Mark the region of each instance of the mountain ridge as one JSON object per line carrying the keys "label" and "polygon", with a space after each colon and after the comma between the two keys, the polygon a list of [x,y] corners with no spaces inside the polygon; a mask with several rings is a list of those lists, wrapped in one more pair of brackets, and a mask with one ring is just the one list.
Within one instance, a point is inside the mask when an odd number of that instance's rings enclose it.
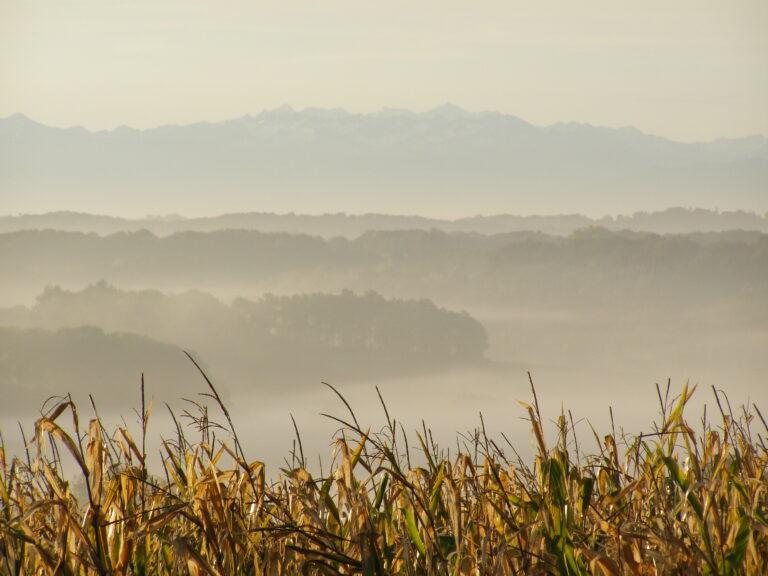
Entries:
{"label": "mountain ridge", "polygon": [[351,114],[341,110],[279,109],[216,123],[164,126],[143,130],[124,127],[90,133],[82,127],[50,128],[19,114],[0,121],[0,189],[7,191],[0,199],[0,212],[44,212],[64,209],[87,212],[108,212],[134,216],[149,212],[335,212],[420,213],[442,218],[481,213],[538,213],[569,212],[597,214],[658,210],[673,205],[765,212],[768,207],[768,138],[760,136],[706,143],[681,143],[628,128],[616,129],[571,123],[539,127],[511,115],[469,112],[450,106],[422,113],[395,111],[377,114]]}
{"label": "mountain ridge", "polygon": [[288,104],[272,109],[265,109],[255,114],[248,113],[240,116],[215,120],[202,120],[189,123],[162,124],[144,128],[139,128],[125,124],[121,124],[112,128],[93,129],[77,124],[62,127],[45,124],[21,112],[0,118],[0,123],[11,122],[32,124],[53,130],[85,132],[89,134],[105,134],[122,131],[129,131],[142,133],[172,128],[184,128],[204,126],[215,126],[283,115],[291,115],[330,119],[361,117],[384,118],[400,117],[409,118],[419,117],[428,118],[505,118],[541,130],[555,130],[578,128],[600,130],[621,133],[629,133],[680,144],[713,144],[719,142],[738,142],[745,141],[768,144],[768,136],[758,133],[736,137],[721,136],[710,140],[685,141],[645,131],[633,125],[611,127],[588,122],[568,121],[559,121],[549,124],[536,124],[529,122],[518,116],[493,110],[470,111],[449,102],[419,113],[405,108],[392,108],[386,107],[374,112],[362,113],[350,112],[343,108],[306,107],[302,109],[295,109]]}

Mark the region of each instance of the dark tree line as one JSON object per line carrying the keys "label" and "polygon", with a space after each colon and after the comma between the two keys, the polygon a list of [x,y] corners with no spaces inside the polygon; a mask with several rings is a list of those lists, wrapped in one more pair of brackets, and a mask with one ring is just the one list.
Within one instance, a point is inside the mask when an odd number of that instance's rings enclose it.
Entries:
{"label": "dark tree line", "polygon": [[563,238],[532,232],[487,235],[425,231],[368,232],[353,240],[280,233],[234,230],[205,233],[184,232],[161,238],[145,231],[104,236],[48,231],[30,231],[0,234],[0,262],[9,281],[23,288],[40,290],[40,282],[88,284],[103,278],[120,286],[195,287],[212,290],[228,285],[260,292],[291,293],[297,290],[335,292],[348,288],[362,293],[372,289],[392,297],[428,298],[461,306],[576,303],[642,305],[669,300],[672,304],[704,303],[723,298],[758,299],[768,295],[768,235],[746,232],[670,235],[610,231],[600,228],[587,228]]}

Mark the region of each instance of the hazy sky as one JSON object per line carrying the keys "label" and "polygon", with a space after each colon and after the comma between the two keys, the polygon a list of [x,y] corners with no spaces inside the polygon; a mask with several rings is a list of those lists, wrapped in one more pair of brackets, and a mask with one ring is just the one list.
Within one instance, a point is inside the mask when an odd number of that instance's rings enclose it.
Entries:
{"label": "hazy sky", "polygon": [[0,0],[0,118],[20,111],[43,123],[60,126],[80,124],[92,129],[221,120],[288,104],[294,107],[342,107],[357,113],[399,106],[421,111],[449,101],[471,110],[497,109],[541,125],[563,120],[613,126],[634,125],[645,131],[687,141],[768,133],[768,4],[767,0],[673,1],[486,0],[482,2],[435,0],[373,2],[357,0],[234,1],[230,0]]}

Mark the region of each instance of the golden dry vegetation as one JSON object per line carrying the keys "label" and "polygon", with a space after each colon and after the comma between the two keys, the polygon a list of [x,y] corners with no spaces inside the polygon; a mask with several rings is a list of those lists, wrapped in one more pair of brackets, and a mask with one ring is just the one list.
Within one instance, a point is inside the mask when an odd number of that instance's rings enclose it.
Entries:
{"label": "golden dry vegetation", "polygon": [[[381,401],[387,424],[378,432],[361,426],[352,411],[339,421],[331,470],[314,476],[308,469],[299,435],[288,465],[272,480],[261,462],[247,459],[225,407],[212,384],[210,398],[224,410],[224,426],[211,422],[203,404],[193,418],[199,436],[193,442],[180,424],[175,438],[162,441],[164,470],[150,475],[145,447],[150,409],[141,399],[141,437],[134,439],[125,427],[107,431],[99,417],[82,424],[77,407],[67,398],[38,421],[26,453],[14,458],[0,450],[0,573],[11,575],[231,575],[422,574],[501,575],[524,574],[684,575],[691,574],[768,574],[768,452],[765,445],[766,423],[756,406],[732,410],[724,396],[715,392],[715,405],[694,428],[686,422],[685,409],[693,391],[686,386],[676,399],[660,388],[661,419],[652,433],[630,438],[614,433],[585,440],[574,437],[571,414],[564,412],[556,423],[549,443],[535,395],[533,405],[523,404],[538,449],[530,461],[518,457],[511,444],[490,439],[481,428],[462,437],[460,453],[452,455],[435,445],[426,427],[408,438]],[[72,462],[84,487],[82,498],[75,497],[77,481],[66,481],[64,461]],[[596,442],[597,448],[588,454],[583,446]]]}

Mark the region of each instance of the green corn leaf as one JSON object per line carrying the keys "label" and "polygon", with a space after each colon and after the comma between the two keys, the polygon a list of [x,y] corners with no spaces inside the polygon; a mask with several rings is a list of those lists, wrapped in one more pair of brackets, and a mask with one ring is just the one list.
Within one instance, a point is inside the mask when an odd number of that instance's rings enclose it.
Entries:
{"label": "green corn leaf", "polygon": [[413,514],[409,508],[404,508],[403,511],[405,515],[406,523],[409,534],[414,544],[421,554],[426,556],[426,550],[423,542],[420,536]]}
{"label": "green corn leaf", "polygon": [[734,543],[733,547],[725,558],[727,570],[729,574],[740,574],[742,571],[742,566],[746,553],[751,533],[749,521],[746,517],[742,517],[739,522],[739,526]]}
{"label": "green corn leaf", "polygon": [[379,486],[376,497],[374,505],[374,509],[377,510],[379,509],[383,500],[389,480],[389,476],[385,475],[382,481]]}

